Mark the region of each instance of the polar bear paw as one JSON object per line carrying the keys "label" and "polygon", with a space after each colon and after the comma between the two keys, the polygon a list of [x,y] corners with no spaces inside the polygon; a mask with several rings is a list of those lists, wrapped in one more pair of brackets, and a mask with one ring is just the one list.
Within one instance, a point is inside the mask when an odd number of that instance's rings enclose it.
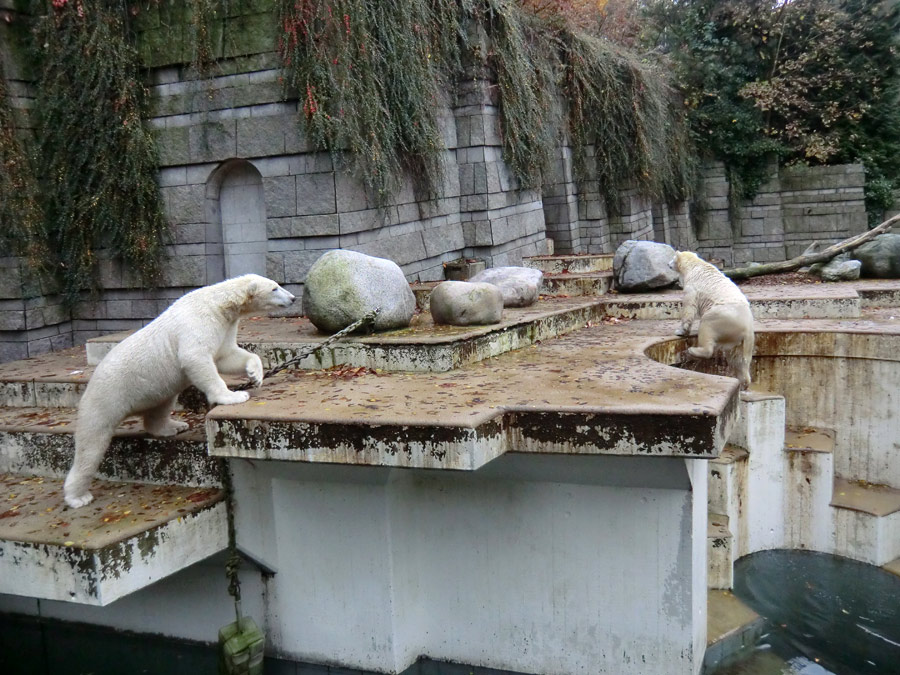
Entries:
{"label": "polar bear paw", "polygon": [[681,326],[674,332],[678,336],[684,336],[688,335],[690,331],[688,328],[683,328],[685,327]]}
{"label": "polar bear paw", "polygon": [[214,397],[214,399],[210,402],[215,405],[231,405],[246,402],[250,396],[248,392],[244,391],[239,391],[235,392],[227,391]]}
{"label": "polar bear paw", "polygon": [[93,495],[89,492],[87,492],[82,495],[76,496],[65,495],[64,499],[67,505],[72,508],[75,509],[85,506],[93,501]]}
{"label": "polar bear paw", "polygon": [[146,430],[153,435],[159,437],[164,437],[173,436],[189,428],[189,424],[179,420],[167,419],[164,424],[152,429]]}
{"label": "polar bear paw", "polygon": [[246,373],[254,387],[259,387],[262,383],[264,374],[261,360],[259,356],[254,354],[247,360]]}

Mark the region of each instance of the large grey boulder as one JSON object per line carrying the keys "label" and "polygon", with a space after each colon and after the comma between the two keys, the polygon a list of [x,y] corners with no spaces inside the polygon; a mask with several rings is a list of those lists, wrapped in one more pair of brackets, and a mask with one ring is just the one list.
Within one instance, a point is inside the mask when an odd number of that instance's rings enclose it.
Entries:
{"label": "large grey boulder", "polygon": [[494,284],[457,281],[446,281],[437,285],[430,294],[430,310],[435,324],[444,324],[461,326],[493,324],[501,321],[503,306],[503,296],[500,288]]}
{"label": "large grey boulder", "polygon": [[852,253],[852,257],[862,263],[861,275],[865,277],[894,278],[900,278],[900,234],[886,233],[877,236],[870,241],[856,248]]}
{"label": "large grey boulder", "polygon": [[541,270],[522,267],[509,266],[486,269],[471,277],[468,281],[476,283],[490,283],[500,288],[503,298],[504,307],[522,307],[531,305],[536,301],[539,295],[543,274]]}
{"label": "large grey boulder", "polygon": [[825,281],[850,281],[859,279],[862,265],[860,261],[851,259],[849,253],[844,253],[837,256],[826,263],[817,263],[810,266],[809,272],[820,277]]}
{"label": "large grey boulder", "polygon": [[362,317],[374,308],[379,307],[380,311],[375,320],[374,330],[388,330],[408,326],[416,309],[415,297],[400,267],[392,261],[346,250],[333,250],[322,255],[312,266],[306,278],[303,299],[303,311],[316,327],[325,332],[337,332]]}
{"label": "large grey boulder", "polygon": [[665,244],[646,241],[627,240],[619,246],[614,256],[613,271],[616,290],[628,292],[641,292],[670,286],[678,280],[678,274],[669,266],[676,254],[675,249]]}

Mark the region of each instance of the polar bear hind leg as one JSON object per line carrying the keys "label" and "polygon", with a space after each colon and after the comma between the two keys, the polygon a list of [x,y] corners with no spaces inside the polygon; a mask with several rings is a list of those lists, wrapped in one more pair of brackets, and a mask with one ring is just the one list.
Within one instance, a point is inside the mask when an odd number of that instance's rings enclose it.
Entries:
{"label": "polar bear hind leg", "polygon": [[688,353],[693,356],[699,358],[708,359],[712,357],[716,346],[716,341],[717,333],[712,322],[701,320],[698,332],[697,345],[688,349]]}
{"label": "polar bear hind leg", "polygon": [[176,399],[172,398],[153,408],[143,413],[143,422],[145,430],[152,435],[159,437],[173,436],[187,429],[189,425],[182,421],[172,419],[171,414]]}
{"label": "polar bear hind leg", "polygon": [[94,499],[89,490],[91,480],[101,463],[106,450],[109,445],[118,422],[104,419],[90,421],[79,416],[75,434],[75,455],[73,464],[64,483],[64,500],[71,508],[78,508],[88,504]]}

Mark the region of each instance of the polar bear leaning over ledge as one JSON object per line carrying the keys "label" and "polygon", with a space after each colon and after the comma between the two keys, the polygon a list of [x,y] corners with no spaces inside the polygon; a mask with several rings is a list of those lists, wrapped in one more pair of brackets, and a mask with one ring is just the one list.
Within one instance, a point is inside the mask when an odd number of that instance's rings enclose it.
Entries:
{"label": "polar bear leaning over ledge", "polygon": [[749,369],[754,347],[754,324],[749,302],[740,289],[714,266],[702,260],[694,252],[678,252],[670,264],[680,276],[684,292],[681,326],[675,333],[681,336],[688,335],[695,317],[700,318],[697,345],[687,350],[692,356],[703,358],[712,357],[716,347],[722,348],[730,367],[735,371],[742,387],[747,388],[751,381]]}
{"label": "polar bear leaning over ledge", "polygon": [[75,458],[64,485],[64,499],[71,508],[78,508],[91,502],[90,483],[119,424],[130,415],[141,414],[146,432],[156,436],[172,436],[186,429],[188,425],[169,417],[177,397],[190,383],[204,392],[210,404],[235,404],[249,400],[248,392],[230,392],[219,373],[246,374],[255,386],[259,386],[264,378],[260,357],[239,347],[235,341],[240,317],[263,313],[290,305],[295,297],[273,281],[261,276],[248,274],[195,290],[181,297],[156,319],[115,346],[97,366],[79,403],[75,435]]}

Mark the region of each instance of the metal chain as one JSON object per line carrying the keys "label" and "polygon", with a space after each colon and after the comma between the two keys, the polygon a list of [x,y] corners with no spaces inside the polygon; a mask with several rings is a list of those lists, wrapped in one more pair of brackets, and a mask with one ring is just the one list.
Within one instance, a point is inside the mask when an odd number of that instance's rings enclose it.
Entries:
{"label": "metal chain", "polygon": [[[380,307],[372,310],[361,318],[339,331],[330,336],[320,343],[316,345],[311,345],[303,349],[296,355],[292,358],[271,368],[263,374],[263,379],[266,379],[283,370],[291,366],[299,364],[303,360],[314,353],[329,346],[333,343],[369,324],[373,324],[376,317],[380,311]],[[254,386],[251,382],[247,382],[233,388],[233,390],[238,391],[250,389]]]}

